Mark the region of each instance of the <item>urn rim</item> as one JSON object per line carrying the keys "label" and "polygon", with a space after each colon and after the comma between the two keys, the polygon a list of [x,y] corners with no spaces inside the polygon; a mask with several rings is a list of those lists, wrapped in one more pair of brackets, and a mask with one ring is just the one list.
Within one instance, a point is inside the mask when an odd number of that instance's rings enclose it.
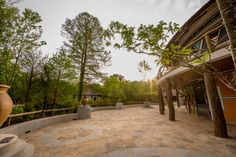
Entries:
{"label": "urn rim", "polygon": [[0,90],[7,90],[11,88],[10,86],[6,85],[0,84]]}

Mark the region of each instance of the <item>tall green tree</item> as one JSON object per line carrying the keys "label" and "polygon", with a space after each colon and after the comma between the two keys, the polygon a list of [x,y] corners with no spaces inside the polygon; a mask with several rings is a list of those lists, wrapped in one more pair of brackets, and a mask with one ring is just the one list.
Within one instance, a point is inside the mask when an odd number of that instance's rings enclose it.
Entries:
{"label": "tall green tree", "polygon": [[72,63],[71,58],[68,57],[63,48],[61,48],[56,54],[55,53],[51,59],[50,57],[49,64],[51,71],[52,78],[54,79],[55,83],[53,96],[53,100],[52,105],[53,103],[53,108],[55,108],[57,98],[61,80],[67,81],[70,82],[75,78],[75,69],[73,64]]}
{"label": "tall green tree", "polygon": [[9,69],[13,66],[12,65],[11,61],[13,57],[14,57],[12,52],[8,43],[12,38],[13,40],[14,33],[13,28],[14,30],[14,20],[17,19],[19,10],[18,9],[14,7],[5,0],[0,0],[0,70],[0,83],[5,84],[6,84],[9,82],[9,78],[7,74],[9,73]]}
{"label": "tall green tree", "polygon": [[25,95],[24,100],[26,103],[31,101],[30,96],[33,84],[34,84],[34,79],[39,78],[41,73],[42,73],[43,65],[46,58],[43,56],[41,51],[39,50],[33,50],[33,51],[26,53],[22,56],[25,58],[21,61],[20,66],[24,76],[25,84]]}
{"label": "tall green tree", "polygon": [[113,75],[105,79],[103,87],[104,89],[104,94],[111,99],[112,99],[113,102],[116,102],[119,98],[123,101],[126,100],[126,96],[124,92],[124,80],[120,79],[119,75],[115,74],[116,75]]}
{"label": "tall green tree", "polygon": [[2,78],[1,82],[5,84],[7,84],[11,86],[14,84],[15,78],[15,77],[19,71],[20,67],[20,61],[21,63],[23,59],[24,60],[23,56],[26,55],[31,52],[46,44],[45,42],[40,40],[42,32],[42,28],[40,24],[41,20],[41,18],[38,13],[35,12],[29,9],[25,9],[21,14],[18,9],[14,8],[11,10],[14,10],[14,14],[7,24],[7,28],[4,31],[3,35],[1,35],[1,41],[0,48],[2,52],[0,56],[0,60],[1,66],[3,66],[2,71],[4,78]]}
{"label": "tall green tree", "polygon": [[77,72],[79,77],[79,83],[78,100],[81,100],[82,96],[84,82],[91,82],[96,79],[100,78],[104,75],[101,71],[101,68],[109,63],[110,59],[110,52],[106,50],[106,42],[104,36],[105,32],[98,19],[86,12],[82,12],[73,19],[66,19],[66,23],[62,25],[62,35],[68,40],[63,44],[67,47],[74,64],[76,65]]}
{"label": "tall green tree", "polygon": [[51,71],[52,71],[49,61],[46,61],[43,66],[43,70],[40,77],[40,83],[42,88],[41,92],[42,90],[43,104],[42,109],[46,109],[48,107],[49,101],[49,97],[50,89],[52,82],[53,75]]}

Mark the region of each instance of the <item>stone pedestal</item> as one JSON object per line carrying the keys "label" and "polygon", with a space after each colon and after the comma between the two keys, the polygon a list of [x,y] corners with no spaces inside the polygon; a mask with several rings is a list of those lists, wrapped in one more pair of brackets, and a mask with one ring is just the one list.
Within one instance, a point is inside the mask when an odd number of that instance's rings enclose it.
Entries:
{"label": "stone pedestal", "polygon": [[88,105],[81,105],[83,106],[79,106],[77,109],[78,117],[78,119],[87,119],[91,118],[91,114],[92,110],[90,106]]}
{"label": "stone pedestal", "polygon": [[121,110],[123,107],[123,103],[121,102],[117,102],[116,104],[116,108],[117,110]]}
{"label": "stone pedestal", "polygon": [[33,155],[34,151],[34,147],[30,144],[27,143],[23,140],[18,138],[18,136],[10,134],[0,134],[0,156],[3,157],[31,157]]}
{"label": "stone pedestal", "polygon": [[144,104],[145,109],[146,108],[150,108],[150,102],[149,101],[145,101]]}

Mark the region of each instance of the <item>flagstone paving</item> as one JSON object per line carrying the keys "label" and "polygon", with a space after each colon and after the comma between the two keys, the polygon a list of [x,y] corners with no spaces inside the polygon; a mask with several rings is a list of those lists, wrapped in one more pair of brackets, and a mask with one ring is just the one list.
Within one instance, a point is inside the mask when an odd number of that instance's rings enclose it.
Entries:
{"label": "flagstone paving", "polygon": [[168,114],[166,111],[165,115],[159,115],[158,106],[153,106],[153,108],[141,108],[143,107],[128,108],[121,110],[109,110],[93,112],[92,115],[92,119],[84,120],[77,120],[53,125],[25,135],[21,138],[34,145],[35,149],[34,157],[103,157],[199,157],[235,157],[236,151],[236,138],[234,130],[230,130],[231,138],[223,139],[213,136],[213,127],[212,123],[209,119],[185,112],[183,108],[176,110],[176,121],[172,122],[168,120]]}

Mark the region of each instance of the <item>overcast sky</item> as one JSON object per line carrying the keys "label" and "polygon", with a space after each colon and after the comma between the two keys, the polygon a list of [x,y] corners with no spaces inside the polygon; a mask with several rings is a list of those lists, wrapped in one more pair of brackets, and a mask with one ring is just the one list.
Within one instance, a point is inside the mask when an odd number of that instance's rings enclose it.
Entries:
{"label": "overcast sky", "polygon": [[[110,21],[119,21],[125,24],[136,26],[140,24],[157,24],[160,20],[176,22],[181,25],[196,12],[199,8],[205,4],[208,0],[24,0],[17,5],[20,9],[29,8],[39,13],[43,20],[42,24],[44,32],[42,38],[48,43],[42,49],[45,54],[51,54],[55,53],[57,48],[61,46],[64,39],[61,35],[61,26],[65,21],[66,18],[73,18],[80,13],[85,11],[97,17],[105,28],[109,25]],[[152,78],[156,76],[157,72],[157,68],[154,62],[155,58],[144,55],[140,55],[124,51],[126,50],[112,50],[112,65],[103,70],[110,75],[114,73],[122,74],[127,80],[139,80],[143,79],[142,75],[138,72],[137,65],[140,61],[145,60],[151,65],[152,71],[147,74],[147,78]]]}

